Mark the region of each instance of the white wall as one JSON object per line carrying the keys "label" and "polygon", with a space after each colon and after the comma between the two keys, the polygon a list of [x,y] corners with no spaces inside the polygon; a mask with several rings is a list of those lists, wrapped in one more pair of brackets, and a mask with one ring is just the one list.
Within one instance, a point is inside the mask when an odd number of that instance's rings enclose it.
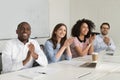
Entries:
{"label": "white wall", "polygon": [[[70,17],[69,19],[70,15],[70,9],[69,5],[70,7],[69,3],[70,5],[70,0],[49,0],[49,22],[50,32],[50,36],[51,36],[53,28],[54,28],[56,24],[61,23],[63,23],[67,25],[68,31],[68,36],[70,32],[70,27],[69,29],[70,25]],[[38,39],[38,42],[41,44],[45,42],[46,40],[47,39],[49,38],[42,38],[43,39]]]}
{"label": "white wall", "polygon": [[[56,24],[61,23],[63,23],[67,25],[68,29],[68,36],[70,32],[70,27],[69,29],[70,25],[70,17],[69,19],[70,15],[70,9],[69,5],[70,7],[69,3],[70,5],[70,0],[49,0],[49,22],[50,32],[50,36],[51,36],[53,28],[54,28]],[[49,38],[40,38],[42,39],[38,39],[38,42],[41,44],[45,43],[45,41]]]}
{"label": "white wall", "polygon": [[[50,34],[51,34],[53,29],[56,24],[61,22],[65,23],[68,27],[68,34],[70,35],[71,28],[75,23],[78,19],[85,18],[91,19],[91,20],[95,22],[96,26],[97,29],[95,30],[99,31],[99,27],[101,23],[105,21],[110,23],[111,27],[110,34],[115,42],[115,43],[118,47],[120,45],[119,36],[120,31],[119,33],[120,27],[119,29],[120,21],[119,23],[120,13],[120,8],[119,10],[120,5],[120,1],[118,0],[49,0],[49,20]],[[37,39],[40,44],[44,44],[44,42],[49,38],[40,38],[42,39]],[[3,46],[5,41],[0,41],[0,51],[2,50],[2,46]]]}
{"label": "white wall", "polygon": [[[51,34],[54,27],[57,23],[61,23],[61,22],[66,24],[69,28],[70,25],[70,23],[69,20],[70,22],[69,15],[70,17],[70,13],[69,9],[70,11],[69,7],[70,1],[68,0],[49,0],[49,20],[50,34]],[[42,39],[37,39],[40,44],[44,44],[44,42],[49,38],[40,38]],[[6,41],[5,39],[5,41],[3,40],[1,41],[0,42],[0,53],[2,49],[2,47]],[[68,35],[69,33],[69,29],[68,27]]]}
{"label": "white wall", "polygon": [[86,18],[91,20],[95,23],[96,27],[96,31],[99,31],[99,25],[100,27],[101,23],[106,22],[110,23],[111,27],[110,34],[113,39],[114,40],[118,50],[120,46],[119,33],[120,35],[120,29],[119,25],[120,27],[120,21],[119,23],[120,17],[120,0],[70,0],[70,21],[71,25],[70,23],[71,27],[78,19]]}

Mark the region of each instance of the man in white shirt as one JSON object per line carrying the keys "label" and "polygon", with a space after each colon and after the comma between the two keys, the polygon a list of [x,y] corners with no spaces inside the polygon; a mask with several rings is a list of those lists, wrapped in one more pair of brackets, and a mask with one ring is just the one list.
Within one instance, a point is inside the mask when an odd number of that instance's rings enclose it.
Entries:
{"label": "man in white shirt", "polygon": [[11,71],[15,71],[23,69],[32,67],[34,61],[36,61],[39,65],[44,66],[46,66],[48,63],[47,59],[45,55],[42,50],[41,50],[39,45],[38,42],[32,39],[29,39],[31,33],[31,29],[30,25],[26,22],[23,22],[19,24],[17,28],[16,32],[18,36],[18,38],[16,39],[11,40],[7,42],[5,47],[3,51],[2,52],[2,73],[11,72]]}
{"label": "man in white shirt", "polygon": [[100,52],[104,50],[109,51],[110,51],[114,52],[116,47],[115,46],[115,45],[113,41],[108,35],[109,29],[110,31],[110,27],[109,23],[102,23],[102,25],[100,27],[101,34],[100,35],[96,35],[96,37],[94,41],[94,51],[99,53]]}

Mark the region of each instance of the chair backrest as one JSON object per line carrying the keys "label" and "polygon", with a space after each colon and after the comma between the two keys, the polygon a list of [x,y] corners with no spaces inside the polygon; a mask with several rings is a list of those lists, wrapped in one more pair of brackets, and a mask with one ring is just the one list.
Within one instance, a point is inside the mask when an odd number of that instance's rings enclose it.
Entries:
{"label": "chair backrest", "polygon": [[40,48],[44,51],[44,45],[42,44],[40,44]]}
{"label": "chair backrest", "polygon": [[2,70],[2,53],[0,53],[0,74]]}

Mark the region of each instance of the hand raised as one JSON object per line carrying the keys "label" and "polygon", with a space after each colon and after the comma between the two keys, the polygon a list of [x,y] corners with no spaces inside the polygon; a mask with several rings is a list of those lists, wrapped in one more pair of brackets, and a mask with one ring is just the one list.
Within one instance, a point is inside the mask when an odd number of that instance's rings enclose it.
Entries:
{"label": "hand raised", "polygon": [[104,37],[103,41],[108,45],[110,42],[110,38],[108,37]]}
{"label": "hand raised", "polygon": [[68,47],[69,46],[73,43],[74,38],[70,38],[68,39],[64,42],[64,46]]}
{"label": "hand raised", "polygon": [[35,49],[34,45],[33,45],[31,42],[28,46],[30,52],[33,53]]}
{"label": "hand raised", "polygon": [[94,36],[90,35],[89,39],[89,43],[93,43],[94,39],[95,39],[96,35],[92,35]]}

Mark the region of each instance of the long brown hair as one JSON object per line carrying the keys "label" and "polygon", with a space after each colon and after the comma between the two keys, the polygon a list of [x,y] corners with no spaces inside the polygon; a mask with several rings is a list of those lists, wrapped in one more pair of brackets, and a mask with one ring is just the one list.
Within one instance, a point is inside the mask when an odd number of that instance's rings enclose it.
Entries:
{"label": "long brown hair", "polygon": [[65,24],[61,23],[60,23],[56,25],[52,33],[52,37],[48,40],[51,40],[53,44],[53,48],[56,49],[57,43],[58,41],[55,33],[61,26],[65,26],[66,28],[66,35],[61,39],[60,44],[62,47],[64,43],[67,38],[67,28]]}

